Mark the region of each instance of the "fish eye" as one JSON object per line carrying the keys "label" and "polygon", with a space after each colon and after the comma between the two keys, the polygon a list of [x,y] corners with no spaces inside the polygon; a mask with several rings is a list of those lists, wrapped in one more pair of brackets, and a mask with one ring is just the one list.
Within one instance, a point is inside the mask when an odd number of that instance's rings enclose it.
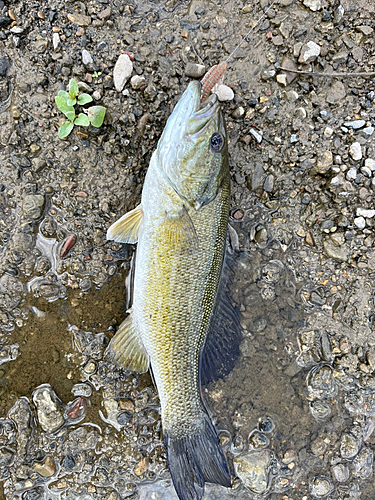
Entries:
{"label": "fish eye", "polygon": [[210,146],[213,151],[218,152],[221,150],[224,145],[224,140],[223,135],[217,132],[212,135],[210,139]]}

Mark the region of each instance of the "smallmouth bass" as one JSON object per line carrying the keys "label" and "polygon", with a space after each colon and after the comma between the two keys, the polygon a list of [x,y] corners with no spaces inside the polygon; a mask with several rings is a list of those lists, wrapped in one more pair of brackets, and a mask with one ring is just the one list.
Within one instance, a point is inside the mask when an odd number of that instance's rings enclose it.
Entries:
{"label": "smallmouth bass", "polygon": [[192,81],[173,110],[151,159],[144,183],[140,205],[123,216],[108,229],[106,238],[125,243],[137,243],[133,299],[132,308],[108,347],[109,356],[121,366],[134,371],[145,372],[150,368],[159,394],[164,439],[169,469],[177,494],[181,500],[200,500],[203,494],[205,481],[231,487],[230,474],[217,436],[201,398],[200,384],[203,370],[210,370],[207,360],[217,358],[213,351],[206,357],[207,343],[214,352],[214,343],[206,340],[215,328],[220,313],[227,317],[226,322],[236,323],[235,313],[227,298],[224,306],[220,306],[220,293],[228,227],[230,184],[228,164],[227,135],[223,116],[215,94],[201,104],[201,83]]}

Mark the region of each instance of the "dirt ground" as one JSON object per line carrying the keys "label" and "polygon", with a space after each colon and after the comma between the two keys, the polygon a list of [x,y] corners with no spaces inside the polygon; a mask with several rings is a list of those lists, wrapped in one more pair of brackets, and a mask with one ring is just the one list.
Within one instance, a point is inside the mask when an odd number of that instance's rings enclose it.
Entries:
{"label": "dirt ground", "polygon": [[[170,112],[193,76],[226,59],[251,28],[255,26],[228,62],[224,83],[233,90],[233,98],[222,103],[228,130],[232,190],[230,222],[238,234],[240,249],[236,259],[231,298],[240,310],[243,339],[233,372],[204,389],[234,478],[232,491],[208,486],[206,498],[261,498],[302,500],[316,498],[371,500],[375,497],[373,469],[375,394],[374,276],[375,180],[375,4],[369,0],[278,0],[257,24],[269,4],[268,0],[230,1],[47,1],[0,2],[0,473],[4,499],[175,499],[164,457],[158,402],[150,377],[120,372],[103,359],[103,350],[126,314],[124,283],[134,248],[106,240],[106,230],[117,218],[138,205],[147,166]],[[101,128],[76,126],[66,140],[58,139],[58,130],[65,119],[54,99],[73,77],[94,102],[106,108],[106,117]],[[134,60],[131,75],[120,91],[114,84],[114,68],[121,54],[128,52]]]}

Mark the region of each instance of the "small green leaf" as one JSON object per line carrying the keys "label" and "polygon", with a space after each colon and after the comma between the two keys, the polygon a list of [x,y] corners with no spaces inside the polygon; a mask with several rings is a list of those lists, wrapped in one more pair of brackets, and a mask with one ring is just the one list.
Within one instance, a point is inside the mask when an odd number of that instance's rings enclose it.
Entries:
{"label": "small green leaf", "polygon": [[74,108],[70,105],[69,105],[67,100],[65,97],[61,96],[56,96],[55,98],[55,102],[58,108],[58,109],[64,113],[71,111],[74,111]]}
{"label": "small green leaf", "polygon": [[93,106],[89,108],[88,109],[88,117],[90,121],[90,122],[94,127],[99,128],[103,123],[106,111],[106,108],[102,106]]}
{"label": "small green leaf", "polygon": [[69,99],[70,95],[69,97],[69,93],[63,90],[61,90],[58,92],[58,96],[64,97],[65,99]]}
{"label": "small green leaf", "polygon": [[65,102],[67,102],[67,105],[72,106],[74,106],[76,103],[77,102],[75,98],[73,99],[69,99]]}
{"label": "small green leaf", "polygon": [[71,98],[75,98],[78,94],[78,85],[75,79],[74,78],[70,80],[69,85],[69,93]]}
{"label": "small green leaf", "polygon": [[69,121],[73,122],[76,116],[74,110],[73,111],[69,111],[65,113],[64,113],[66,117]]}
{"label": "small green leaf", "polygon": [[83,93],[78,96],[78,104],[83,105],[92,101],[93,100],[91,96],[89,94]]}
{"label": "small green leaf", "polygon": [[72,130],[74,125],[73,122],[69,121],[65,121],[61,126],[59,130],[58,136],[61,140],[62,139],[68,136]]}
{"label": "small green leaf", "polygon": [[83,113],[80,113],[74,122],[75,125],[84,126],[88,126],[91,124],[87,115]]}

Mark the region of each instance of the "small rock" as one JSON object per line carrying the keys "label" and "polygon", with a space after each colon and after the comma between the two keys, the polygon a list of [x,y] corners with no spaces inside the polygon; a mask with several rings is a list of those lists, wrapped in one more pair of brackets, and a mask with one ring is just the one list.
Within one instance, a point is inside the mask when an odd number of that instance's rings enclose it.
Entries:
{"label": "small rock", "polygon": [[85,49],[83,49],[82,52],[82,63],[85,65],[93,64],[93,60],[92,57],[89,52]]}
{"label": "small rock", "polygon": [[336,480],[340,482],[344,482],[348,480],[349,476],[349,470],[347,466],[344,464],[340,463],[332,467],[333,472],[336,479]]}
{"label": "small rock", "polygon": [[346,459],[350,459],[355,457],[358,453],[360,448],[360,445],[358,441],[353,435],[349,434],[344,434],[341,440],[340,449],[341,456]]}
{"label": "small rock", "polygon": [[97,16],[100,20],[105,21],[106,21],[110,18],[111,14],[111,8],[109,5],[107,8],[97,14]]}
{"label": "small rock", "polygon": [[345,98],[346,94],[346,89],[344,84],[340,81],[335,81],[331,86],[328,92],[327,91],[327,96],[326,101],[330,104],[334,104],[340,101]]}
{"label": "small rock", "polygon": [[24,197],[22,206],[22,210],[24,215],[31,218],[35,220],[39,219],[42,215],[45,202],[44,196],[39,194],[29,194]]}
{"label": "small rock", "polygon": [[55,462],[52,458],[48,456],[42,463],[34,462],[33,467],[35,471],[43,477],[50,477],[54,475],[56,470]]}
{"label": "small rock", "polygon": [[311,492],[312,495],[317,498],[322,498],[326,496],[333,490],[333,486],[329,479],[325,477],[321,476],[320,477],[316,477],[312,480],[310,488]]}
{"label": "small rock", "polygon": [[141,89],[139,88],[144,87],[147,85],[145,77],[137,75],[134,75],[131,79],[130,81],[131,85],[134,90]]}
{"label": "small rock", "polygon": [[367,127],[362,130],[362,132],[366,134],[367,135],[372,135],[375,129],[374,127],[370,126],[371,127]]}
{"label": "small rock", "polygon": [[346,62],[346,61],[348,57],[348,52],[344,51],[343,51],[336,53],[332,58],[332,63],[335,64],[340,64]]}
{"label": "small rock", "polygon": [[189,77],[195,78],[199,78],[203,77],[206,71],[206,67],[203,65],[190,62],[186,64],[185,71],[185,75]]}
{"label": "small rock", "polygon": [[356,161],[360,160],[362,157],[362,153],[361,146],[359,142],[355,142],[350,146],[349,151],[349,152],[353,159]]}
{"label": "small rock", "polygon": [[371,171],[375,171],[375,160],[368,158],[365,161],[365,166],[369,168]]}
{"label": "small rock", "polygon": [[225,101],[229,101],[233,100],[234,96],[234,93],[232,89],[226,85],[222,84],[223,85],[219,85],[215,93],[218,97],[218,100],[222,102]]}
{"label": "small rock", "polygon": [[255,139],[258,143],[259,144],[261,143],[263,138],[261,134],[256,131],[255,129],[251,128],[250,128],[249,132]]}
{"label": "small rock", "polygon": [[272,192],[274,188],[274,184],[275,178],[273,174],[269,174],[271,175],[268,175],[264,183],[263,187],[264,191],[268,192]]}
{"label": "small rock", "polygon": [[327,150],[320,154],[319,155],[316,164],[312,167],[310,171],[312,175],[319,174],[326,174],[331,168],[333,164],[333,156],[331,150]]}
{"label": "small rock", "polygon": [[276,78],[277,82],[282,85],[285,86],[287,85],[287,75],[285,73],[281,73],[276,76]]}
{"label": "small rock", "polygon": [[89,26],[91,23],[91,18],[88,16],[76,13],[72,14],[69,13],[67,16],[68,20],[72,23],[77,24],[75,25],[86,27],[84,26]]}
{"label": "small rock", "polygon": [[118,92],[122,91],[127,81],[130,77],[132,73],[133,69],[133,64],[128,55],[126,54],[121,54],[118,59],[115,66],[113,74],[113,79],[115,87]]}
{"label": "small rock", "polygon": [[323,455],[327,448],[327,445],[324,440],[320,437],[319,437],[315,439],[315,440],[311,442],[311,450],[313,454],[317,456],[322,455]]}
{"label": "small rock", "polygon": [[102,97],[101,93],[99,93],[101,92],[97,90],[93,92],[92,96],[94,100],[99,101]]}
{"label": "small rock", "polygon": [[53,33],[52,38],[53,47],[54,51],[58,51],[57,50],[60,44],[60,38],[58,33]]}
{"label": "small rock", "polygon": [[372,172],[370,168],[366,166],[362,166],[364,167],[360,167],[362,168],[360,169],[362,173],[368,177],[371,177],[372,176]]}
{"label": "small rock", "polygon": [[310,41],[306,43],[308,44],[302,46],[299,58],[298,60],[300,63],[307,64],[315,60],[320,54],[320,50],[321,50],[319,45],[312,41]]}
{"label": "small rock", "polygon": [[333,133],[333,129],[331,127],[327,126],[324,131],[324,136],[328,138],[332,137]]}
{"label": "small rock", "polygon": [[316,11],[320,10],[322,6],[321,1],[322,0],[303,0],[303,4],[309,8],[310,10],[315,12]]}
{"label": "small rock", "polygon": [[356,213],[358,217],[360,217],[371,218],[375,216],[375,210],[369,209],[357,208]]}
{"label": "small rock", "polygon": [[33,393],[32,398],[37,410],[38,421],[44,432],[52,433],[59,429],[64,423],[62,403],[59,400],[49,384],[45,384],[38,387]]}
{"label": "small rock", "polygon": [[306,243],[310,246],[313,247],[315,244],[313,237],[310,231],[307,231],[305,239]]}
{"label": "small rock", "polygon": [[354,218],[354,224],[355,224],[357,228],[361,229],[361,230],[365,228],[366,224],[365,218],[361,216],[361,217]]}
{"label": "small rock", "polygon": [[366,123],[365,120],[353,120],[355,121],[344,122],[344,126],[346,127],[350,127],[356,130],[357,129],[359,129],[365,126]]}
{"label": "small rock", "polygon": [[241,106],[237,108],[232,112],[232,114],[233,118],[238,119],[242,117],[244,115],[245,111],[243,107]]}
{"label": "small rock", "polygon": [[357,175],[357,169],[355,167],[351,167],[347,173],[346,176],[347,180],[351,181],[356,179]]}
{"label": "small rock", "polygon": [[365,25],[361,26],[357,26],[356,29],[361,32],[365,35],[367,36],[373,33],[373,28],[369,26]]}
{"label": "small rock", "polygon": [[349,254],[349,250],[346,245],[338,246],[334,243],[332,241],[330,238],[327,238],[323,240],[323,246],[324,250],[329,257],[334,259],[340,262],[344,262],[347,261]]}

